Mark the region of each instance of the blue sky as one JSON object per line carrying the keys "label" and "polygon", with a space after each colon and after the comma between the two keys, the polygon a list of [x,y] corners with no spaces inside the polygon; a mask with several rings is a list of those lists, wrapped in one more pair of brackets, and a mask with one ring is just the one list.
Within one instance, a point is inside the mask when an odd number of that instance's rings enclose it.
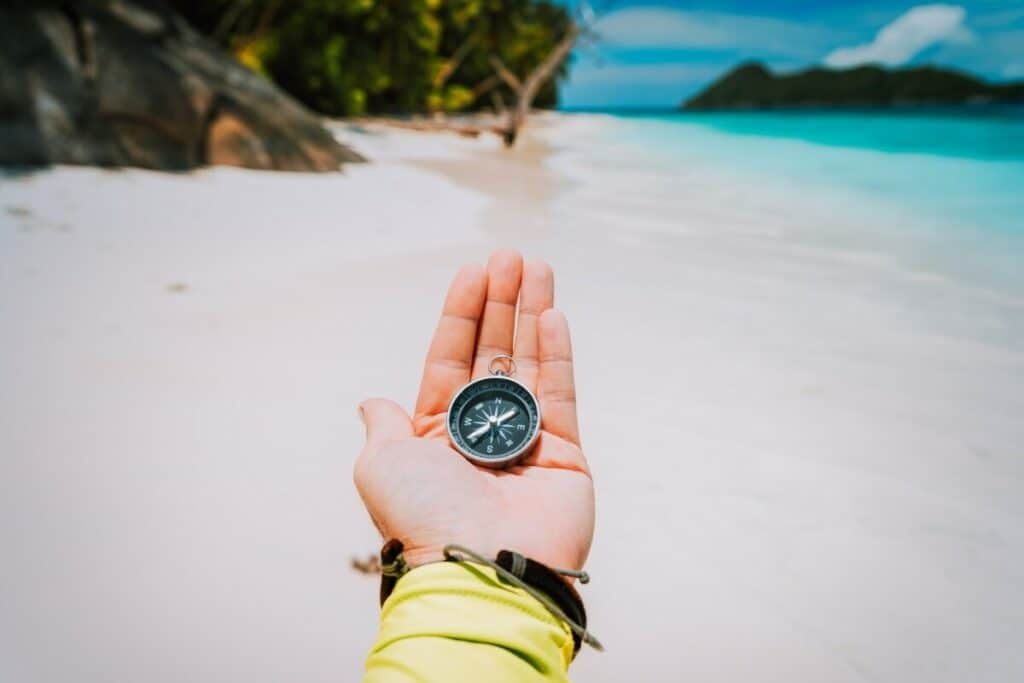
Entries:
{"label": "blue sky", "polygon": [[[841,66],[875,62],[893,66],[926,63],[957,67],[994,80],[1024,79],[1024,0],[970,0],[962,2],[927,3],[886,0],[867,1],[727,0],[719,2],[668,0],[619,0],[601,14],[594,27],[598,38],[576,49],[570,79],[563,89],[562,104],[566,107],[672,107],[741,61],[757,59],[778,70],[791,70],[818,64]],[[601,8],[603,0],[589,0],[592,7]],[[564,0],[566,5],[575,6],[575,0]]]}

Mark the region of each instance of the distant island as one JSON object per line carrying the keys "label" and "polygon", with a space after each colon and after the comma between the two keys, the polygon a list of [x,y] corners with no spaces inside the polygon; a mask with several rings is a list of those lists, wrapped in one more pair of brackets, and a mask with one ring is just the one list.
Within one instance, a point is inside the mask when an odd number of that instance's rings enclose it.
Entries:
{"label": "distant island", "polygon": [[831,69],[818,67],[791,74],[774,74],[760,63],[747,63],[736,68],[681,105],[682,110],[734,110],[824,107],[890,107],[914,105],[939,105],[977,103],[1009,103],[1024,102],[1024,82],[992,84],[960,72],[930,66],[901,69],[887,69],[876,66],[863,66],[847,69]]}

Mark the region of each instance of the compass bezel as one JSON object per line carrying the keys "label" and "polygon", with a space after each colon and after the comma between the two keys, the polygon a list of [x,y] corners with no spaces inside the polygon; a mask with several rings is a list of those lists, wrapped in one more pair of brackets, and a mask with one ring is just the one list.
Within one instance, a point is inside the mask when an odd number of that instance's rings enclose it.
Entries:
{"label": "compass bezel", "polygon": [[[541,406],[533,392],[522,383],[508,375],[502,374],[495,374],[478,378],[462,386],[453,396],[449,404],[445,420],[450,444],[469,461],[478,465],[494,469],[507,468],[519,462],[527,456],[540,437],[542,421]],[[502,455],[498,458],[490,457],[475,451],[465,441],[458,429],[458,416],[453,412],[460,403],[470,403],[466,395],[480,385],[507,382],[514,384],[526,394],[526,400],[533,405],[526,408],[532,410],[536,415],[536,419],[530,419],[528,428],[530,431],[521,445],[514,450]],[[490,387],[480,391],[501,391],[515,396],[517,402],[524,401],[523,397],[501,387]]]}

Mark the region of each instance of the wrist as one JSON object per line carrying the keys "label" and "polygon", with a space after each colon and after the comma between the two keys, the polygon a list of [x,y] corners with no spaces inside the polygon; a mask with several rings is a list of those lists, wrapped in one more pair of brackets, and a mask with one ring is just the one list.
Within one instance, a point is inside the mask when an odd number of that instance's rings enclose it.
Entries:
{"label": "wrist", "polygon": [[403,549],[402,554],[409,569],[410,570],[429,564],[446,561],[442,544],[437,546],[414,547]]}
{"label": "wrist", "polygon": [[444,561],[448,558],[444,549],[453,544],[469,548],[480,555],[490,560],[496,559],[507,548],[514,548],[534,562],[555,570],[557,575],[570,586],[575,586],[577,575],[581,573],[583,563],[567,552],[538,552],[525,549],[513,542],[498,542],[488,539],[474,538],[472,534],[460,534],[453,540],[427,544],[412,543],[408,541],[401,541],[401,554],[408,569],[412,569],[428,564]]}

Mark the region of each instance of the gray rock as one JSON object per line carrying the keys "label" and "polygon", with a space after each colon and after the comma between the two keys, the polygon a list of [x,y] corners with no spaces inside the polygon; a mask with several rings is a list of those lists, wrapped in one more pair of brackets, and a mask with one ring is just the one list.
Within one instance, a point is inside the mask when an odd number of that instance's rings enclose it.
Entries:
{"label": "gray rock", "polygon": [[0,164],[39,165],[60,163],[184,170],[210,164],[293,171],[335,171],[344,162],[363,161],[358,154],[337,142],[317,117],[265,79],[242,66],[192,28],[159,0],[79,0],[68,2],[17,2],[0,7]]}

